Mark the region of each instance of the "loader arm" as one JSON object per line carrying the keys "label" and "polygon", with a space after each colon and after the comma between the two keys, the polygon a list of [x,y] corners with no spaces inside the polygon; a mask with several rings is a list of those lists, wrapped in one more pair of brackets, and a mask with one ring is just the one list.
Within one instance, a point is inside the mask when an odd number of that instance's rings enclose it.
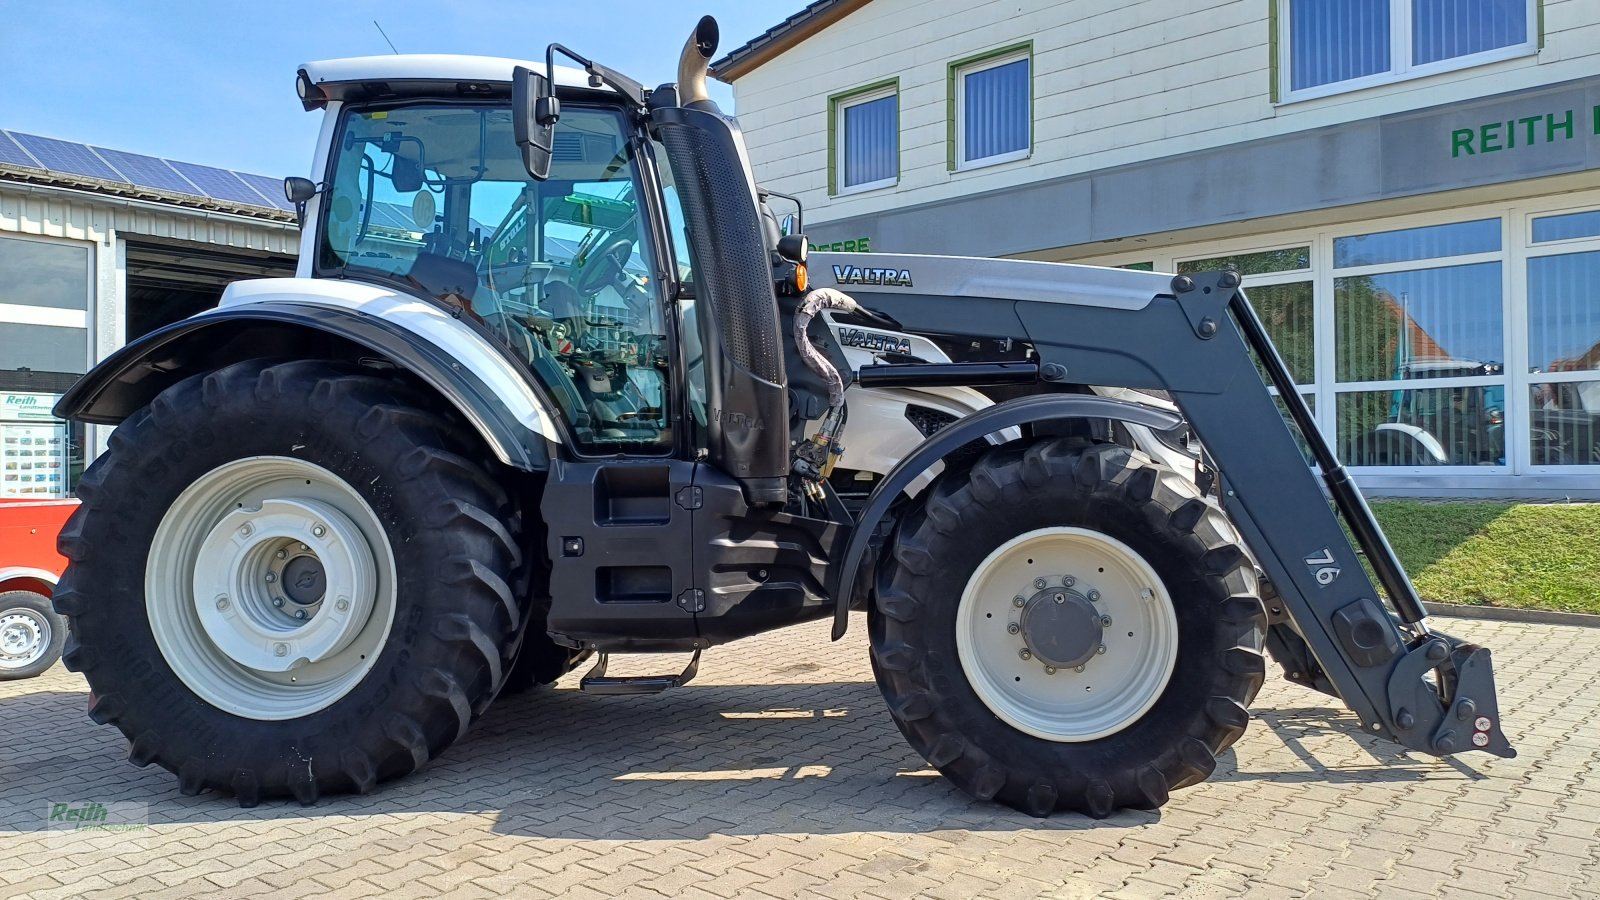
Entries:
{"label": "loader arm", "polygon": [[[1364,730],[1432,755],[1478,748],[1502,756],[1515,755],[1501,729],[1488,651],[1429,631],[1414,590],[1362,498],[1321,435],[1239,286],[1237,272],[1178,276],[1015,261],[922,256],[819,254],[812,259],[820,284],[836,283],[876,310],[916,324],[919,332],[1022,339],[1034,345],[1040,381],[1167,390],[1223,472],[1222,504],[1282,597],[1285,609],[1334,688],[1359,717]],[[1321,467],[1328,493],[1306,464],[1268,385],[1278,391]],[[1342,515],[1386,589],[1400,620],[1392,618],[1340,524]]]}

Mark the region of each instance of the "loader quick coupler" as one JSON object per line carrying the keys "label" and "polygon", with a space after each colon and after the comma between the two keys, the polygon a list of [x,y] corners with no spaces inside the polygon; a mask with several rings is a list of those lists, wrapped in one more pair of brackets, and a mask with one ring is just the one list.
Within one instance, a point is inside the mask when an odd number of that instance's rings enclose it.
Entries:
{"label": "loader quick coupler", "polygon": [[1435,631],[1411,648],[1395,667],[1389,680],[1387,697],[1398,741],[1410,748],[1440,756],[1470,750],[1481,750],[1510,759],[1517,755],[1502,732],[1489,650]]}

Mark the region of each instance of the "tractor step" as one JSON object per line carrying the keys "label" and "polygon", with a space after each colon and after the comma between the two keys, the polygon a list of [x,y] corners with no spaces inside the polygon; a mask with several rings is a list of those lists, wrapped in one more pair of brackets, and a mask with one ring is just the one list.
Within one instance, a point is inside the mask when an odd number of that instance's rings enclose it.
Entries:
{"label": "tractor step", "polygon": [[701,651],[697,649],[683,671],[676,675],[609,677],[605,676],[609,654],[601,652],[594,667],[581,679],[580,686],[584,692],[607,695],[653,694],[685,685],[696,676]]}

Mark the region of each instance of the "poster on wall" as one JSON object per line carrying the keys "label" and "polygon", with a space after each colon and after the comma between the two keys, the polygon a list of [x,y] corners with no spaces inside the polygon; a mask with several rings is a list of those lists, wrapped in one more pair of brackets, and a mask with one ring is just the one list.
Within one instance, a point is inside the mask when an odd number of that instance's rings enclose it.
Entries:
{"label": "poster on wall", "polygon": [[43,499],[58,499],[66,496],[69,489],[70,442],[67,425],[49,415],[57,394],[0,394],[0,498]]}

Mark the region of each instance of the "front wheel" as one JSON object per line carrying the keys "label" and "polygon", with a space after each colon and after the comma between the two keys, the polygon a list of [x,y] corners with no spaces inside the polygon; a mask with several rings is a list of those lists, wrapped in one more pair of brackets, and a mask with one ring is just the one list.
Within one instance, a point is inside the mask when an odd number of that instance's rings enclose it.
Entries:
{"label": "front wheel", "polygon": [[79,487],[84,503],[62,531],[59,549],[70,561],[54,603],[73,623],[64,661],[90,682],[91,717],[125,732],[135,764],[156,763],[177,774],[181,790],[227,789],[245,806],[286,794],[308,804],[324,793],[359,791],[418,768],[460,736],[501,686],[522,617],[512,589],[522,559],[509,502],[478,462],[468,436],[401,385],[320,360],[272,364],[253,360],[177,383],[121,425]]}
{"label": "front wheel", "polygon": [[18,590],[0,593],[0,681],[25,679],[37,676],[50,668],[60,658],[67,631],[67,622],[52,611],[49,598],[35,592]]}
{"label": "front wheel", "polygon": [[1250,704],[1264,679],[1262,645],[1266,624],[1252,565],[1222,512],[1176,472],[1120,445],[1081,445],[1070,439],[997,448],[966,470],[945,475],[898,526],[885,557],[870,618],[873,668],[896,722],[915,748],[959,788],[1039,816],[1070,809],[1101,817],[1121,807],[1156,808],[1171,791],[1205,779],[1215,768],[1216,755],[1243,735]]}

